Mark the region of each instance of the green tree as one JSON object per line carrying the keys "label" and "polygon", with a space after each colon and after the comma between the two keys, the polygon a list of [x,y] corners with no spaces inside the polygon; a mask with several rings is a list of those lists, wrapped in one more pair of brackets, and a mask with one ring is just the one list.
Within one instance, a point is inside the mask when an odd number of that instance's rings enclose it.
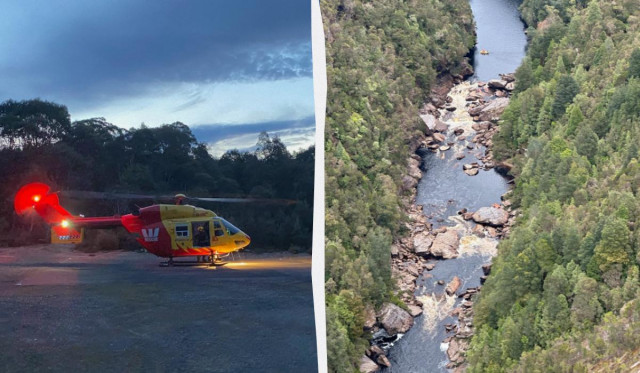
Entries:
{"label": "green tree", "polygon": [[579,93],[579,87],[575,80],[569,75],[563,75],[559,80],[557,85],[555,94],[554,99],[551,110],[552,117],[556,119],[561,117],[565,112],[566,107],[572,102],[574,97]]}

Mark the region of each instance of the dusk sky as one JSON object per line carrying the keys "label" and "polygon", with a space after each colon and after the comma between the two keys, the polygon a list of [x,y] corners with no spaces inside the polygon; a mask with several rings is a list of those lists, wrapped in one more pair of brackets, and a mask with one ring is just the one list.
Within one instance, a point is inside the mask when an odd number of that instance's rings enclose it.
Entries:
{"label": "dusk sky", "polygon": [[311,17],[310,2],[305,0],[177,1],[150,2],[137,0],[93,2],[70,0],[54,2],[41,1],[5,2],[0,17],[0,101],[38,98],[66,105],[73,120],[101,117],[123,128],[137,127],[142,123],[153,126],[180,121],[191,126],[199,141],[210,142],[212,154],[219,155],[229,148],[249,149],[256,144],[258,134],[262,129],[278,135],[292,151],[313,144],[315,122],[314,115],[311,52]]}

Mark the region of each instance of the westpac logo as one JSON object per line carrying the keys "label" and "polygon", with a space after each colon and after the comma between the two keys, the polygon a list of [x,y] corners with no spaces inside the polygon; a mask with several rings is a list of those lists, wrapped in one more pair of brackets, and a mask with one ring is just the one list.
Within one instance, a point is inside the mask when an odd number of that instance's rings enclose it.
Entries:
{"label": "westpac logo", "polygon": [[152,228],[146,229],[142,228],[141,231],[145,241],[148,242],[158,242],[159,228]]}

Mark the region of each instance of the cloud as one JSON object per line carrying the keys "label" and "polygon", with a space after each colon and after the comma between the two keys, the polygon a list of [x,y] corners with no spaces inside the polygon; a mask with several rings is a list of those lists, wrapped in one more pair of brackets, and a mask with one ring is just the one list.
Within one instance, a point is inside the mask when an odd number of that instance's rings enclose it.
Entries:
{"label": "cloud", "polygon": [[229,150],[236,149],[243,151],[251,151],[255,150],[258,136],[261,132],[267,132],[271,136],[278,136],[290,152],[295,152],[301,150],[306,149],[315,143],[315,116],[311,116],[298,120],[275,121],[269,122],[238,125],[223,124],[210,125],[203,125],[192,127],[192,131],[197,140],[208,144],[210,153],[214,156],[219,157]]}
{"label": "cloud", "polygon": [[312,78],[293,78],[284,80],[272,80],[249,82],[193,83],[162,83],[147,87],[138,96],[118,98],[84,109],[68,105],[73,120],[84,119],[103,115],[109,122],[124,128],[136,127],[143,122],[150,127],[180,121],[190,126],[206,124],[216,124],[239,125],[274,121],[299,120],[313,115],[314,111]]}
{"label": "cloud", "polygon": [[0,89],[0,99],[24,99],[38,97],[76,106],[95,104],[115,96],[135,96],[144,93],[149,87],[162,83],[220,82],[245,80],[286,79],[311,76],[310,7],[309,2],[294,0],[246,0],[241,3],[203,0],[186,3],[177,0],[152,2],[139,0],[131,1],[87,2],[75,0],[62,2],[25,2],[4,4],[0,17],[0,79],[4,83]]}

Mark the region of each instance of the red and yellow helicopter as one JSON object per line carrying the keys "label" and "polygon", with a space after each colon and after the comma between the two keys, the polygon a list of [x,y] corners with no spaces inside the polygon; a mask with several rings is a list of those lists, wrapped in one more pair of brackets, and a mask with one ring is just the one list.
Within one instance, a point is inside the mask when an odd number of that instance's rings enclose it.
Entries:
{"label": "red and yellow helicopter", "polygon": [[[149,252],[163,258],[168,258],[167,264],[172,266],[176,257],[198,256],[198,262],[202,257],[212,265],[221,265],[221,257],[244,248],[251,243],[251,237],[212,211],[182,203],[186,197],[181,194],[176,195],[177,204],[155,204],[147,207],[139,208],[136,212],[122,216],[94,217],[74,216],[60,205],[58,192],[52,192],[50,187],[43,183],[30,183],[20,188],[14,199],[14,207],[19,216],[34,211],[51,226],[51,243],[81,243],[84,236],[84,228],[105,228],[122,226],[129,232],[137,236],[137,241]],[[198,198],[196,199],[218,202],[249,202],[253,199],[223,198]],[[87,194],[99,195],[99,193],[85,192]]]}

